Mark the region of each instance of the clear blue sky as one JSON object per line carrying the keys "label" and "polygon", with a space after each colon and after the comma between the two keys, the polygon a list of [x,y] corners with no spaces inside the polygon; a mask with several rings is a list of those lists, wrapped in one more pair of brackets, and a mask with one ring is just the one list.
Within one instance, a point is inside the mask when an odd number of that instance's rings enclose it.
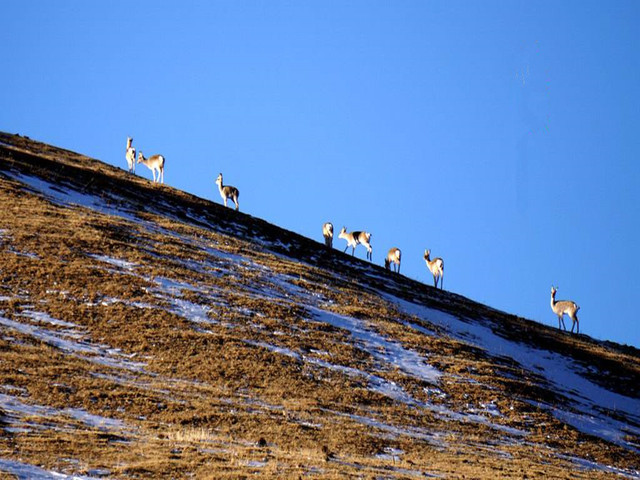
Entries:
{"label": "clear blue sky", "polygon": [[[445,260],[445,288],[500,309],[550,325],[558,324],[549,306],[550,285],[559,285],[558,298],[573,298],[581,307],[581,331],[595,337],[640,346],[639,298],[640,194],[640,2],[636,1],[230,1],[107,1],[3,1],[0,35],[0,130],[26,135],[126,168],[124,152],[127,134],[145,154],[161,153],[167,158],[165,183],[220,203],[214,180],[222,171],[226,182],[239,188],[241,210],[320,241],[322,222],[373,232],[374,262],[382,265],[387,249],[395,245],[403,251],[402,272],[429,284],[432,280],[421,257],[426,247]],[[151,179],[151,172],[140,164],[137,173]]]}

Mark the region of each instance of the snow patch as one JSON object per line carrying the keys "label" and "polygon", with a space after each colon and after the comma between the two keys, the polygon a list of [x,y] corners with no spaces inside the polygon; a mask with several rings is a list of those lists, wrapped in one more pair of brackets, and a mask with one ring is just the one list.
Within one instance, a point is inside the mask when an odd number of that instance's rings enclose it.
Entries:
{"label": "snow patch", "polygon": [[[101,198],[94,195],[80,193],[72,187],[65,187],[60,184],[53,184],[35,176],[27,175],[14,172],[4,171],[3,174],[14,180],[24,184],[31,190],[44,196],[52,202],[62,206],[79,206],[89,208],[100,212],[107,215],[113,215],[134,222],[138,222],[138,218],[127,210],[115,207]],[[112,203],[127,204],[124,200],[116,197],[112,195],[110,199]]]}
{"label": "snow patch", "polygon": [[[629,435],[640,436],[640,399],[628,397],[608,390],[594,383],[587,378],[585,368],[570,357],[530,345],[513,341],[499,336],[487,326],[472,320],[464,321],[450,314],[379,292],[406,313],[422,319],[443,329],[454,338],[470,343],[483,349],[491,356],[511,358],[523,367],[545,378],[553,388],[567,399],[568,404],[548,404],[536,402],[531,403],[548,411],[559,420],[570,425],[584,433],[596,436],[636,452],[640,451],[629,439]],[[627,421],[619,421],[622,416]]]}
{"label": "snow patch", "polygon": [[[17,322],[0,316],[0,324],[8,328],[15,330],[24,335],[32,337],[43,342],[68,354],[78,355],[82,359],[109,367],[124,369],[135,372],[142,372],[145,364],[126,360],[120,350],[104,345],[93,344],[84,340],[85,333],[78,330],[67,330],[59,332],[54,332],[34,325]],[[75,324],[69,324],[66,322],[57,321],[60,323],[77,327]],[[31,316],[35,313],[31,311]]]}
{"label": "snow patch", "polygon": [[4,459],[0,459],[0,471],[13,475],[20,480],[98,480],[103,476],[102,471],[98,473],[98,477],[71,474],[71,475],[46,470],[36,466],[14,460]]}
{"label": "snow patch", "polygon": [[348,331],[361,347],[373,357],[387,365],[391,368],[396,367],[408,375],[431,384],[437,384],[442,376],[441,372],[426,363],[424,358],[416,352],[407,349],[398,343],[385,338],[371,329],[365,322],[314,307],[308,307],[313,314],[315,321],[326,323],[338,328]]}
{"label": "snow patch", "polygon": [[22,418],[37,417],[50,419],[58,417],[69,417],[92,428],[96,428],[103,431],[115,431],[120,432],[129,430],[122,421],[91,414],[85,410],[76,408],[58,409],[51,407],[34,404],[28,404],[11,395],[0,393],[0,407],[6,415],[5,419],[10,423],[20,423]]}
{"label": "snow patch", "polygon": [[120,259],[117,259],[106,255],[90,254],[90,257],[105,263],[118,267],[118,268],[131,271],[135,269],[138,265],[132,262]]}

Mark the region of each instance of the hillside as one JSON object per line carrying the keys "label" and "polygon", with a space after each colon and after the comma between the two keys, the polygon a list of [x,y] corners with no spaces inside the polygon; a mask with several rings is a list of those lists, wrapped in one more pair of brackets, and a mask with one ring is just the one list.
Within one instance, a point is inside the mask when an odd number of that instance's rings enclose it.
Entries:
{"label": "hillside", "polygon": [[429,478],[640,478],[640,353],[634,348],[565,333],[420,283],[248,215],[173,188],[150,183],[147,169],[139,177],[94,159],[18,136],[0,133],[0,412],[0,478],[331,478],[400,479]]}

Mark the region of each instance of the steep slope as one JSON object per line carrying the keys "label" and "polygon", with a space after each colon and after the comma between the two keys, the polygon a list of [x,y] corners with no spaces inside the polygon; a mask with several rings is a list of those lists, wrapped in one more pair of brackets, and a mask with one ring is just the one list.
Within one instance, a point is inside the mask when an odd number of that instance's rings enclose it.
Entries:
{"label": "steep slope", "polygon": [[247,215],[166,186],[160,186],[93,159],[18,136],[0,134],[0,256],[0,471],[19,478],[58,478],[62,475],[80,475],[84,478],[237,478],[254,474],[267,478],[466,478],[640,478],[640,357],[637,349],[568,334],[487,307],[455,294],[436,290]]}

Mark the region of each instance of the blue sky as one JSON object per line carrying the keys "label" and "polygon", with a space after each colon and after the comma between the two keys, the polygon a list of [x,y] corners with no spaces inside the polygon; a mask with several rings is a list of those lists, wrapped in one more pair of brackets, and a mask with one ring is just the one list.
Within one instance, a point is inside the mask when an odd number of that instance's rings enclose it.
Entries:
{"label": "blue sky", "polygon": [[[240,210],[320,241],[322,222],[372,232],[373,261],[381,265],[388,249],[397,245],[403,252],[402,273],[427,283],[432,281],[422,257],[425,247],[445,260],[445,288],[495,307],[551,326],[558,323],[548,304],[551,284],[559,286],[558,298],[571,298],[580,305],[581,331],[595,337],[640,346],[640,327],[635,302],[639,296],[640,166],[640,1],[538,1],[399,1],[327,1],[107,2],[19,0],[2,2],[0,101],[0,129],[71,149],[126,169],[124,153],[127,134],[146,155],[161,153],[166,157],[165,183],[220,203],[214,180],[221,171],[227,183],[240,188]],[[151,171],[138,164],[137,173],[151,179]],[[336,239],[335,247],[343,249],[346,242]]]}

